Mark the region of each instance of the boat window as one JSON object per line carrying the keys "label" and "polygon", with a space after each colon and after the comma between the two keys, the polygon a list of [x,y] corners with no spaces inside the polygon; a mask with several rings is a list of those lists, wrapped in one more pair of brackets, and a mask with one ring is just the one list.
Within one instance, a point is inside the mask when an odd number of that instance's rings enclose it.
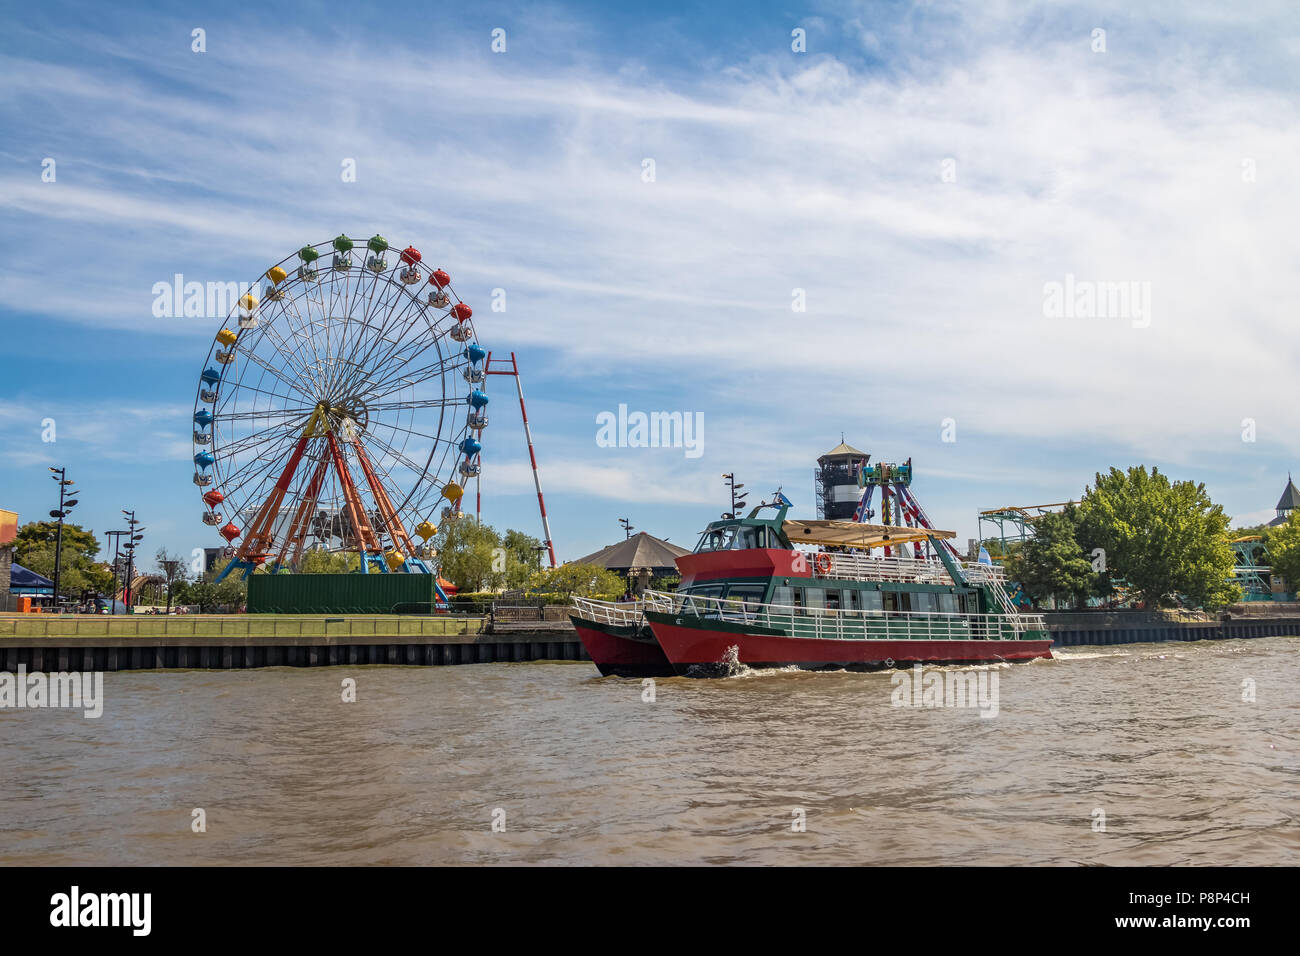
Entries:
{"label": "boat window", "polygon": [[887,612],[895,612],[899,610],[898,592],[887,591],[881,592],[883,603],[883,610]]}
{"label": "boat window", "polygon": [[790,606],[793,602],[792,589],[787,586],[779,586],[775,589],[772,601],[773,604],[784,607]]}
{"label": "boat window", "polygon": [[953,614],[957,613],[957,595],[953,594],[946,593],[938,595],[940,613],[949,614]]}
{"label": "boat window", "polygon": [[838,610],[841,606],[841,595],[839,589],[827,589],[825,599],[825,607],[830,610]]}
{"label": "boat window", "polygon": [[683,610],[688,612],[703,613],[710,610],[716,610],[716,606],[713,602],[698,600],[700,598],[721,598],[725,585],[713,585],[695,586],[684,592],[680,592],[682,602],[679,610]]}
{"label": "boat window", "polygon": [[747,585],[731,585],[727,593],[728,599],[734,599],[749,603],[761,603],[766,587],[762,584],[749,584]]}
{"label": "boat window", "polygon": [[792,605],[797,608],[802,608],[804,605],[804,589],[801,587],[792,588]]}
{"label": "boat window", "polygon": [[763,529],[752,527],[743,527],[738,529],[739,533],[736,536],[733,546],[734,549],[754,549],[760,546],[758,543],[757,534]]}
{"label": "boat window", "polygon": [[912,595],[912,610],[917,612],[932,613],[937,611],[937,606],[936,595],[932,592],[917,592]]}
{"label": "boat window", "polygon": [[707,530],[703,533],[695,551],[699,553],[731,549],[737,530],[735,526],[716,528]]}
{"label": "boat window", "polygon": [[856,588],[851,589],[846,589],[846,603],[849,610],[861,610],[861,590]]}
{"label": "boat window", "polygon": [[913,609],[910,592],[898,592],[898,610],[901,612],[911,612]]}
{"label": "boat window", "polygon": [[858,591],[862,605],[862,609],[869,612],[880,612],[882,609],[882,592],[878,591],[864,591]]}
{"label": "boat window", "polygon": [[823,588],[815,587],[803,588],[807,608],[823,608],[825,605],[825,596]]}

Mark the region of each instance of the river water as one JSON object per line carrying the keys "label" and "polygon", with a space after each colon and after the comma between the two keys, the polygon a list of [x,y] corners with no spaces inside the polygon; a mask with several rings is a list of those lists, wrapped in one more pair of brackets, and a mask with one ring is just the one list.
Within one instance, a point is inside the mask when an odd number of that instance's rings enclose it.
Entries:
{"label": "river water", "polygon": [[[638,680],[602,679],[585,663],[106,673],[104,715],[92,720],[70,710],[0,710],[0,864],[1097,864],[1300,864],[1300,639],[1260,640],[1061,649],[1056,659],[997,668],[997,716],[969,707],[893,706],[897,688],[890,673],[749,672],[722,679],[659,679],[650,696]],[[343,703],[341,684],[355,678],[357,701]],[[195,808],[204,810],[207,832],[192,832]]]}

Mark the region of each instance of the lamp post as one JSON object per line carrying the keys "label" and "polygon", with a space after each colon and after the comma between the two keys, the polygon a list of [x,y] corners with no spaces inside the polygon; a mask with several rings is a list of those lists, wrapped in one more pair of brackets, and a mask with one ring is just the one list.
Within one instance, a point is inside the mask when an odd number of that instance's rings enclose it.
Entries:
{"label": "lamp post", "polygon": [[625,540],[630,539],[630,535],[634,527],[630,523],[630,519],[626,518],[619,518],[618,521],[625,531]]}
{"label": "lamp post", "polygon": [[131,583],[133,579],[134,561],[134,553],[137,543],[143,539],[144,528],[139,526],[134,512],[123,509],[122,514],[128,518],[128,540],[123,550],[127,553],[127,568],[124,586],[124,605],[129,609],[131,605]]}
{"label": "lamp post", "polygon": [[78,494],[68,487],[75,482],[66,479],[66,469],[50,467],[49,470],[53,473],[51,477],[59,484],[59,504],[57,509],[49,512],[50,516],[57,519],[57,528],[55,542],[55,554],[53,588],[53,605],[57,611],[59,604],[59,598],[61,579],[61,544],[64,519],[78,503],[77,499],[68,496]]}
{"label": "lamp post", "polygon": [[107,531],[103,533],[106,538],[111,538],[114,542],[114,555],[111,567],[113,576],[113,586],[110,596],[110,614],[116,614],[116,598],[120,544],[121,536],[126,535],[127,531]]}

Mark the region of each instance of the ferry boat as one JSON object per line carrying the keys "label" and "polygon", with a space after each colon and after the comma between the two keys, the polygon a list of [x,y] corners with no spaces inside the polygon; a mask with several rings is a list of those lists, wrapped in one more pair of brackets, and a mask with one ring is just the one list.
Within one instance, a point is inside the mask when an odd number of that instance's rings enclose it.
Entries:
{"label": "ferry boat", "polygon": [[[1002,568],[956,560],[940,542],[955,537],[954,532],[834,520],[787,520],[788,502],[756,506],[747,517],[713,521],[704,531],[693,553],[676,559],[683,578],[676,593],[649,591],[634,605],[575,598],[571,617],[582,641],[602,675],[643,676],[706,674],[721,666],[869,669],[921,663],[941,664],[1007,662],[1051,657],[1051,639],[1041,616],[1021,614],[1007,595]],[[926,541],[936,558],[872,554]],[[776,509],[776,517],[759,517],[768,506]]]}

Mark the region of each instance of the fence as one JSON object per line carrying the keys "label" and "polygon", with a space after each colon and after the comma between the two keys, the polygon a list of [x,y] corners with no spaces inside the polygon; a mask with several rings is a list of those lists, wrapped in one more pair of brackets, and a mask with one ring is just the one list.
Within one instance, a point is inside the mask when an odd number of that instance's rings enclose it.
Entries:
{"label": "fence", "polygon": [[491,607],[492,621],[501,623],[568,622],[569,607],[565,605],[506,605],[493,603]]}
{"label": "fence", "polygon": [[0,619],[0,640],[6,637],[185,637],[218,638],[226,637],[371,636],[442,636],[479,633],[484,619],[480,616],[442,615],[431,617],[407,617],[385,616],[346,617],[272,615],[192,616],[169,617],[144,615],[92,616],[24,615]]}

